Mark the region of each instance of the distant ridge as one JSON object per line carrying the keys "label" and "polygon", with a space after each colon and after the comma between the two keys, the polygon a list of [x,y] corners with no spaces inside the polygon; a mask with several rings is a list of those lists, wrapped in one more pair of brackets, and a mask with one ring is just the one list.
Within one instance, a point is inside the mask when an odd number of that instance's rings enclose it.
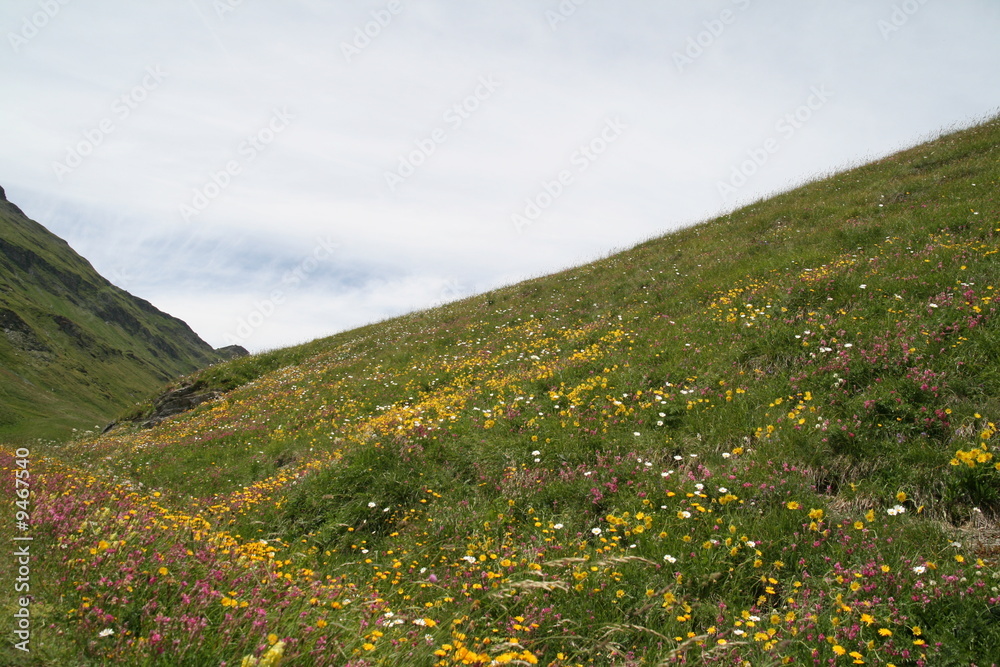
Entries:
{"label": "distant ridge", "polygon": [[232,356],[234,351],[216,352],[184,322],[161,311],[149,303],[111,284],[68,244],[31,219],[8,199],[0,186],[0,437],[58,437],[100,426],[136,402],[158,391],[167,381]]}

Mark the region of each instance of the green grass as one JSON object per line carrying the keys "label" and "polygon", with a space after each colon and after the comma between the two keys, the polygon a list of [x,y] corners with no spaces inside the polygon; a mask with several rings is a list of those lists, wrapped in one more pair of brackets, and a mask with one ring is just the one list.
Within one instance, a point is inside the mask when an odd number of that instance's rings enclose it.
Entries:
{"label": "green grass", "polygon": [[1000,416],[1000,329],[995,300],[1000,289],[1000,121],[993,120],[574,269],[309,343],[218,365],[186,379],[227,394],[149,430],[127,429],[50,448],[35,491],[38,603],[53,626],[38,629],[40,664],[231,665],[281,645],[287,665],[383,665],[528,664],[562,665],[990,664],[1000,652],[996,519],[1000,506],[1000,474],[991,450]]}

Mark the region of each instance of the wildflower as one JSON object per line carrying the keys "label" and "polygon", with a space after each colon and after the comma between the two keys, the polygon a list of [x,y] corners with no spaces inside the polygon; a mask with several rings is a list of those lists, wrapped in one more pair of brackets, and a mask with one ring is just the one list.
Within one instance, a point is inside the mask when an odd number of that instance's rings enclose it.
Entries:
{"label": "wildflower", "polygon": [[376,503],[374,502],[369,502],[368,505],[369,508],[373,508],[376,507]]}
{"label": "wildflower", "polygon": [[596,527],[591,529],[591,533],[596,536],[601,535],[602,531],[600,528]]}
{"label": "wildflower", "polygon": [[471,564],[473,564],[477,563],[477,560],[475,556],[467,555],[468,556],[463,556],[462,559],[463,560]]}
{"label": "wildflower", "polygon": [[926,567],[921,565],[922,566],[916,566],[911,569],[917,574],[921,574],[925,572],[926,571]]}
{"label": "wildflower", "polygon": [[105,628],[98,633],[98,637],[104,637],[109,636],[114,634],[114,630],[111,628]]}
{"label": "wildflower", "polygon": [[562,529],[565,526],[561,523],[556,523],[554,526],[555,529],[558,530]]}
{"label": "wildflower", "polygon": [[671,564],[676,563],[677,559],[671,555],[668,554],[663,557],[663,559]]}
{"label": "wildflower", "polygon": [[531,455],[536,457],[539,456],[540,456],[540,450],[535,450],[533,451],[532,451]]}
{"label": "wildflower", "polygon": [[796,501],[789,501],[786,505],[786,507],[790,510],[796,510],[800,508],[800,504]]}
{"label": "wildflower", "polygon": [[691,513],[687,511],[680,511],[677,513],[677,517],[681,519],[686,519],[691,517]]}
{"label": "wildflower", "polygon": [[895,505],[895,506],[887,510],[887,514],[891,516],[895,516],[903,513],[907,510],[901,505]]}

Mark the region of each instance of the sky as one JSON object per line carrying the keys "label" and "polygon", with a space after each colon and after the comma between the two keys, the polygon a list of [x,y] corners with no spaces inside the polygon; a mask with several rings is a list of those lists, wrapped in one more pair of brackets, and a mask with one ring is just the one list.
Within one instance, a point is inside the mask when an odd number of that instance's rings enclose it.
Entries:
{"label": "sky", "polygon": [[182,319],[214,347],[239,343],[253,352],[287,346],[574,266],[723,213],[768,195],[982,121],[1000,112],[1000,3],[995,0],[393,0],[342,2],[310,0],[194,0],[135,2],[105,0],[5,0],[0,7],[0,134],[0,184],[12,201],[87,258],[111,282]]}

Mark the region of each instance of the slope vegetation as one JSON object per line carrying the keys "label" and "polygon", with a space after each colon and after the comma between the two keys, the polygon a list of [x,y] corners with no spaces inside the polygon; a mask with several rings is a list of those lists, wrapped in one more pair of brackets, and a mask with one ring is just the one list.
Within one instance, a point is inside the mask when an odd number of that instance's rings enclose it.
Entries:
{"label": "slope vegetation", "polygon": [[72,430],[101,426],[127,407],[147,396],[168,381],[222,359],[185,324],[109,283],[63,241],[26,216],[0,192],[0,396],[0,435],[7,437],[66,438]]}
{"label": "slope vegetation", "polygon": [[1000,507],[1000,462],[992,456],[1000,410],[1000,262],[1000,122],[994,120],[575,269],[293,348],[213,367],[196,378],[227,393],[151,430],[126,430],[72,443],[32,459],[36,660],[37,664],[220,665],[614,665],[989,665],[1000,655],[996,514]]}

